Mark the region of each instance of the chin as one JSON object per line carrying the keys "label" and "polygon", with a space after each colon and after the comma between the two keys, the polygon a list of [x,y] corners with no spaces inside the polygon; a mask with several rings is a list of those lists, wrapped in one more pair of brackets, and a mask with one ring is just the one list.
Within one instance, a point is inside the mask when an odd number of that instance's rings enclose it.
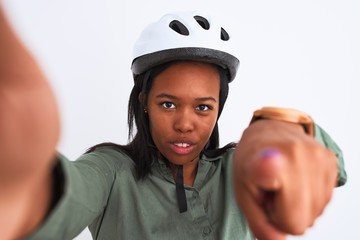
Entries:
{"label": "chin", "polygon": [[196,156],[185,156],[179,157],[179,156],[167,158],[170,163],[177,165],[184,165],[190,163],[197,162],[198,158],[199,159],[198,155]]}

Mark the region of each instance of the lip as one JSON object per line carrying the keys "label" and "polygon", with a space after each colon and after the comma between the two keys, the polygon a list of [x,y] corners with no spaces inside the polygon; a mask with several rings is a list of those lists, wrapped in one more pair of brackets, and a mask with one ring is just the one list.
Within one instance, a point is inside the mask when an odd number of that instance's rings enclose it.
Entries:
{"label": "lip", "polygon": [[194,147],[194,143],[192,141],[184,139],[181,139],[170,142],[170,148],[176,153],[180,155],[184,155],[188,154],[193,151]]}

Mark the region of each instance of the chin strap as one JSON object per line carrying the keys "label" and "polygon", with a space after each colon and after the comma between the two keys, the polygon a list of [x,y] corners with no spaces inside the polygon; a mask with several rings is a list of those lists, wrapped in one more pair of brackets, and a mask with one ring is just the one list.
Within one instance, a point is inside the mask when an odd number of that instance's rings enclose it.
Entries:
{"label": "chin strap", "polygon": [[176,186],[176,191],[178,203],[180,213],[186,212],[187,210],[187,204],[185,192],[183,177],[183,166],[181,165],[178,166],[177,174],[175,182]]}

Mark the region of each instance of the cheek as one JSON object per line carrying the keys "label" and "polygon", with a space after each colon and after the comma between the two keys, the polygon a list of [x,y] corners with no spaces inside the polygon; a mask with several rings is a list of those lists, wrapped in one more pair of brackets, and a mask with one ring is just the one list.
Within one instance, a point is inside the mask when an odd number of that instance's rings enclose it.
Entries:
{"label": "cheek", "polygon": [[149,124],[150,132],[153,138],[155,140],[154,138],[161,138],[161,136],[167,134],[165,133],[169,132],[170,122],[169,124],[169,119],[165,118],[162,114],[156,113],[152,113],[154,114],[149,114]]}
{"label": "cheek", "polygon": [[208,141],[213,131],[217,121],[217,117],[215,116],[209,116],[205,118],[198,118],[196,124],[196,134],[201,141],[203,146],[204,145],[208,142]]}
{"label": "cheek", "polygon": [[211,135],[214,129],[215,125],[217,121],[216,122],[216,118],[211,120],[210,120],[207,122],[206,123],[202,122],[201,123],[203,126],[203,134],[206,135],[207,140]]}

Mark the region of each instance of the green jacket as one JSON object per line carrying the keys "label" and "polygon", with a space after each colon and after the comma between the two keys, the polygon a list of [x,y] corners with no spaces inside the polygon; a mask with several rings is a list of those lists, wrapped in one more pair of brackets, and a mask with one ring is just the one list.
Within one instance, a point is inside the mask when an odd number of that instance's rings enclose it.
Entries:
{"label": "green jacket", "polygon": [[[188,209],[185,213],[179,213],[173,177],[170,169],[161,161],[156,160],[152,167],[152,173],[143,180],[137,181],[135,174],[135,167],[131,158],[114,147],[102,147],[91,153],[85,154],[75,161],[68,161],[65,157],[60,155],[57,169],[62,177],[63,190],[61,197],[38,230],[27,239],[57,239],[61,240],[72,239],[88,226],[94,239],[110,240],[115,239],[130,239],[134,240],[155,239],[177,239],[181,240],[194,239],[254,239],[244,216],[238,207],[234,195],[233,186],[232,157],[235,149],[230,149],[223,155],[213,158],[201,157],[194,186],[185,186]],[[346,175],[341,151],[324,130],[316,126],[315,137],[337,155],[339,169],[338,186],[343,185],[346,181]]]}

